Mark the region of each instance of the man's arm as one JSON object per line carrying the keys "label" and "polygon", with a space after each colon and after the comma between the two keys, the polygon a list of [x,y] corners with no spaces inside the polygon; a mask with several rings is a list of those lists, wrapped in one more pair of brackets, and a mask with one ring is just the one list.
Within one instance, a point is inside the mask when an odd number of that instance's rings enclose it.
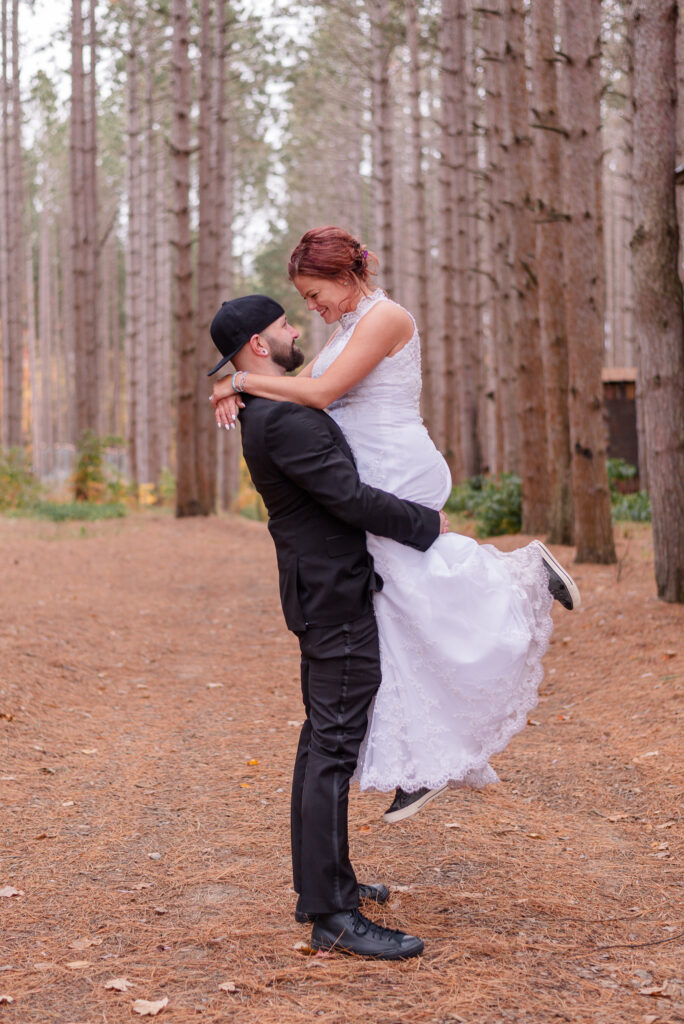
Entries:
{"label": "man's arm", "polygon": [[283,473],[335,516],[351,525],[377,535],[387,537],[420,550],[426,550],[440,533],[441,523],[439,512],[362,483],[353,463],[338,447],[318,412],[288,403],[278,403],[268,417],[265,436],[269,455]]}

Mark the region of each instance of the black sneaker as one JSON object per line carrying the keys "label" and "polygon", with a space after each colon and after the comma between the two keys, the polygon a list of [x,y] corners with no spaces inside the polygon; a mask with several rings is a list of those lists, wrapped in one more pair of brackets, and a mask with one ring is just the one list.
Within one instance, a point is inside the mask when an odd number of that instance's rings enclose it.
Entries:
{"label": "black sneaker", "polygon": [[[386,885],[378,883],[359,883],[358,888],[359,899],[372,901],[378,904],[383,904],[387,902],[390,895],[390,891]],[[298,897],[297,906],[294,913],[294,918],[297,923],[312,923],[315,919],[315,915],[311,915],[301,910],[301,896]]]}
{"label": "black sneaker", "polygon": [[394,930],[382,927],[362,915],[357,909],[326,915],[318,915],[313,927],[310,945],[313,949],[332,950],[377,959],[389,960],[406,959],[423,953],[424,943],[419,938]]}
{"label": "black sneaker", "polygon": [[414,792],[409,793],[398,787],[395,794],[394,800],[383,816],[382,820],[388,823],[395,823],[414,815],[424,806],[442,792],[447,787],[445,785],[436,789],[422,788]]}
{"label": "black sneaker", "polygon": [[566,610],[572,610],[578,608],[582,602],[579,590],[574,580],[540,540],[531,541],[540,551],[542,559],[549,578],[548,585],[552,595]]}

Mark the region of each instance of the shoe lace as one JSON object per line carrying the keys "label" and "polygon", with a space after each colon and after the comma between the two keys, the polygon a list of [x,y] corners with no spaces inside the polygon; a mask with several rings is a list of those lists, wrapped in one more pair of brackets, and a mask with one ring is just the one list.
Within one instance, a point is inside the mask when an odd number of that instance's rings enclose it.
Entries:
{"label": "shoe lace", "polygon": [[384,927],[357,913],[353,928],[355,935],[364,936],[370,933],[370,937],[374,939],[384,939],[388,940],[397,938],[404,935],[401,931]]}

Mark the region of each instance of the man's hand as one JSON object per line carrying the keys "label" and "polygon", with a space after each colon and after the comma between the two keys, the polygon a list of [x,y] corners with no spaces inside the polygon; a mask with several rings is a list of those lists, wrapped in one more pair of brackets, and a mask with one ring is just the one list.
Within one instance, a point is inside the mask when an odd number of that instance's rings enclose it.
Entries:
{"label": "man's hand", "polygon": [[440,510],[439,514],[440,518],[440,534],[444,534],[450,531],[450,525],[448,517],[444,510]]}

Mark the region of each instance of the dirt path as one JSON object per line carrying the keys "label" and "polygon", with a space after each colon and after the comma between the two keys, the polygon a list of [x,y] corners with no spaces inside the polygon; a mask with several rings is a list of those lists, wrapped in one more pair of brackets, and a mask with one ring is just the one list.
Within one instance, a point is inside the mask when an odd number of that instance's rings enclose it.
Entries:
{"label": "dirt path", "polygon": [[[264,526],[242,520],[182,521],[151,513],[85,527],[0,519],[0,806],[3,840],[0,862],[0,1020],[18,1024],[113,1024],[134,1019],[133,1000],[169,998],[160,1020],[285,1024],[314,1020],[329,1024],[602,1022],[684,1022],[684,919],[682,885],[684,610],[655,600],[648,529],[633,526],[619,539],[620,567],[577,567],[585,604],[579,613],[558,612],[542,697],[529,726],[496,761],[503,782],[481,793],[451,791],[403,827],[380,824],[387,796],[353,794],[351,817],[353,857],[362,879],[387,881],[396,890],[380,921],[408,928],[426,939],[425,956],[401,965],[305,956],[292,947],[309,932],[292,921],[288,839],[289,776],[301,713],[296,642],[285,630],[278,604],[273,549]],[[106,981],[124,978],[134,985],[126,992],[105,989]],[[517,547],[522,538],[503,538],[500,547]],[[21,893],[2,897],[7,885]]]}

